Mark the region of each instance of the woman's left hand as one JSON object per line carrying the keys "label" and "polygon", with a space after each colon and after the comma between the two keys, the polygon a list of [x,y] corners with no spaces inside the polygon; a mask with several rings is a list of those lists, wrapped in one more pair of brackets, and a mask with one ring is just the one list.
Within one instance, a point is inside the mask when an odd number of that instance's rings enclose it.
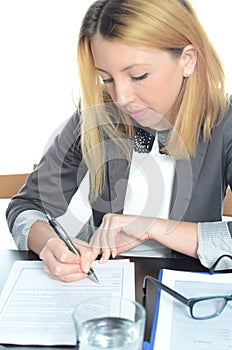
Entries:
{"label": "woman's left hand", "polygon": [[130,249],[138,245],[149,238],[149,229],[154,225],[156,218],[132,215],[126,215],[107,213],[109,214],[104,215],[102,222],[98,229],[97,229],[90,242],[91,247],[99,254],[103,254],[100,262],[104,263],[109,259],[111,255],[114,257],[118,254],[125,251]]}

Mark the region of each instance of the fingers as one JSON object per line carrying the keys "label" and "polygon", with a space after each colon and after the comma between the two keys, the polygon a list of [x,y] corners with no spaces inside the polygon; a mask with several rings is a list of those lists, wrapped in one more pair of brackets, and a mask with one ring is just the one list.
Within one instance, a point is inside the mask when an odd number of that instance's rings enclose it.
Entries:
{"label": "fingers", "polygon": [[72,282],[77,281],[83,279],[87,277],[87,274],[85,273],[80,269],[79,271],[72,273],[71,274],[69,270],[67,274],[61,274],[59,268],[55,269],[51,272],[47,267],[48,266],[44,264],[43,269],[44,267],[44,271],[48,273],[49,277],[52,279],[61,281],[66,282]]}
{"label": "fingers", "polygon": [[106,246],[106,242],[105,235],[107,230],[105,228],[99,227],[97,231],[95,233],[90,242],[90,244],[94,252],[98,254],[96,255],[102,255],[99,261],[100,263],[104,263],[108,261],[111,255],[111,249]]}
{"label": "fingers", "polygon": [[78,246],[81,256],[73,253],[69,250],[63,241],[57,238],[51,238],[41,252],[40,257],[43,261],[43,265],[44,271],[48,273],[51,278],[63,281],[68,282],[79,280],[87,277],[87,273],[92,263],[95,259],[95,255],[87,244],[83,242]]}
{"label": "fingers", "polygon": [[103,218],[102,223],[95,233],[91,240],[90,245],[95,249],[102,253],[102,257],[100,262],[104,263],[110,258],[110,254],[113,257],[120,253],[128,250],[142,243],[143,241],[148,239],[148,230],[150,226],[154,219],[149,217],[145,217],[132,215],[124,215],[108,213]]}
{"label": "fingers", "polygon": [[116,239],[118,228],[117,224],[114,225],[113,221],[112,223],[112,218],[116,216],[112,214],[106,214],[103,218],[102,223],[95,233],[90,242],[91,247],[97,252],[102,254],[102,256],[100,260],[100,263],[104,263],[108,261],[111,255],[114,258],[117,254],[116,243]]}
{"label": "fingers", "polygon": [[98,233],[99,240],[98,241],[101,248],[102,256],[100,260],[100,263],[106,263],[109,259],[112,253],[112,249],[109,241],[109,237],[112,236],[111,231],[112,231],[111,226],[111,214],[104,215],[102,223],[99,228]]}
{"label": "fingers", "polygon": [[81,269],[87,274],[92,266],[93,261],[97,259],[98,254],[94,253],[95,252],[89,250],[82,254],[81,253],[80,265]]}

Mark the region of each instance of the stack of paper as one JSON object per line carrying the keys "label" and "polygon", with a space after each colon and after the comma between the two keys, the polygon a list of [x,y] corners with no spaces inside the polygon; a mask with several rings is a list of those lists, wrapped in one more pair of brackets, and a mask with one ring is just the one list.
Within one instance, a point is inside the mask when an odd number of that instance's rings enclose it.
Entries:
{"label": "stack of paper", "polygon": [[6,283],[0,298],[0,343],[4,344],[8,343],[12,344],[29,345],[75,345],[75,337],[71,314],[74,306],[88,298],[100,296],[112,296],[123,297],[135,300],[134,264],[127,260],[118,260],[108,261],[107,264],[102,265],[97,262],[93,264],[94,269],[99,279],[100,283],[95,283],[88,278],[81,281],[67,283],[50,279],[46,273],[42,270],[42,262],[38,261],[16,261],[13,266]]}

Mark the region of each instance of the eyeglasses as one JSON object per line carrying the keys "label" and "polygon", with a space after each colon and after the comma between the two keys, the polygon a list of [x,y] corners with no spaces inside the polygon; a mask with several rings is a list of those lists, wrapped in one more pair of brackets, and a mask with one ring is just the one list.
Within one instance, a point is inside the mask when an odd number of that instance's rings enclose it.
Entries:
{"label": "eyeglasses", "polygon": [[[174,290],[165,285],[152,276],[147,275],[144,279],[143,284],[143,292],[146,297],[147,281],[149,280],[155,285],[169,294],[184,304],[189,307],[191,318],[199,320],[204,320],[208,319],[213,318],[221,314],[227,304],[227,302],[232,300],[232,295],[225,295],[211,296],[201,297],[187,298],[182,295]],[[210,273],[213,274],[215,268],[220,260],[225,257],[230,257],[232,260],[232,256],[228,255],[224,255],[217,259],[217,260],[210,269]]]}
{"label": "eyeglasses", "polygon": [[210,274],[213,274],[217,266],[221,260],[225,258],[229,258],[232,259],[232,256],[227,254],[223,254],[225,255],[221,255],[213,264],[210,268],[209,271]]}
{"label": "eyeglasses", "polygon": [[221,314],[227,303],[227,302],[232,300],[232,295],[220,296],[211,296],[203,297],[187,298],[165,285],[153,277],[148,275],[144,278],[143,285],[143,291],[146,296],[146,289],[148,279],[150,281],[158,287],[189,307],[191,317],[198,320],[204,320],[208,319],[213,318]]}

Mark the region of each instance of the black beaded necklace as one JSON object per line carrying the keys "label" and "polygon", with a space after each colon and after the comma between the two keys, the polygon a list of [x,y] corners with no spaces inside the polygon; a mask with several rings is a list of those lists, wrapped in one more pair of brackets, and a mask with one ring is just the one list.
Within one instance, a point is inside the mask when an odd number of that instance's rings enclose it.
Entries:
{"label": "black beaded necklace", "polygon": [[136,131],[134,137],[134,142],[133,146],[134,150],[135,151],[139,153],[149,153],[151,150],[156,136],[148,132],[141,128],[136,128]]}
{"label": "black beaded necklace", "polygon": [[149,153],[151,150],[153,146],[156,135],[157,133],[158,138],[159,152],[162,154],[168,154],[166,149],[165,148],[166,136],[158,132],[151,133],[139,127],[136,127],[136,129],[133,142],[133,150],[139,153]]}

